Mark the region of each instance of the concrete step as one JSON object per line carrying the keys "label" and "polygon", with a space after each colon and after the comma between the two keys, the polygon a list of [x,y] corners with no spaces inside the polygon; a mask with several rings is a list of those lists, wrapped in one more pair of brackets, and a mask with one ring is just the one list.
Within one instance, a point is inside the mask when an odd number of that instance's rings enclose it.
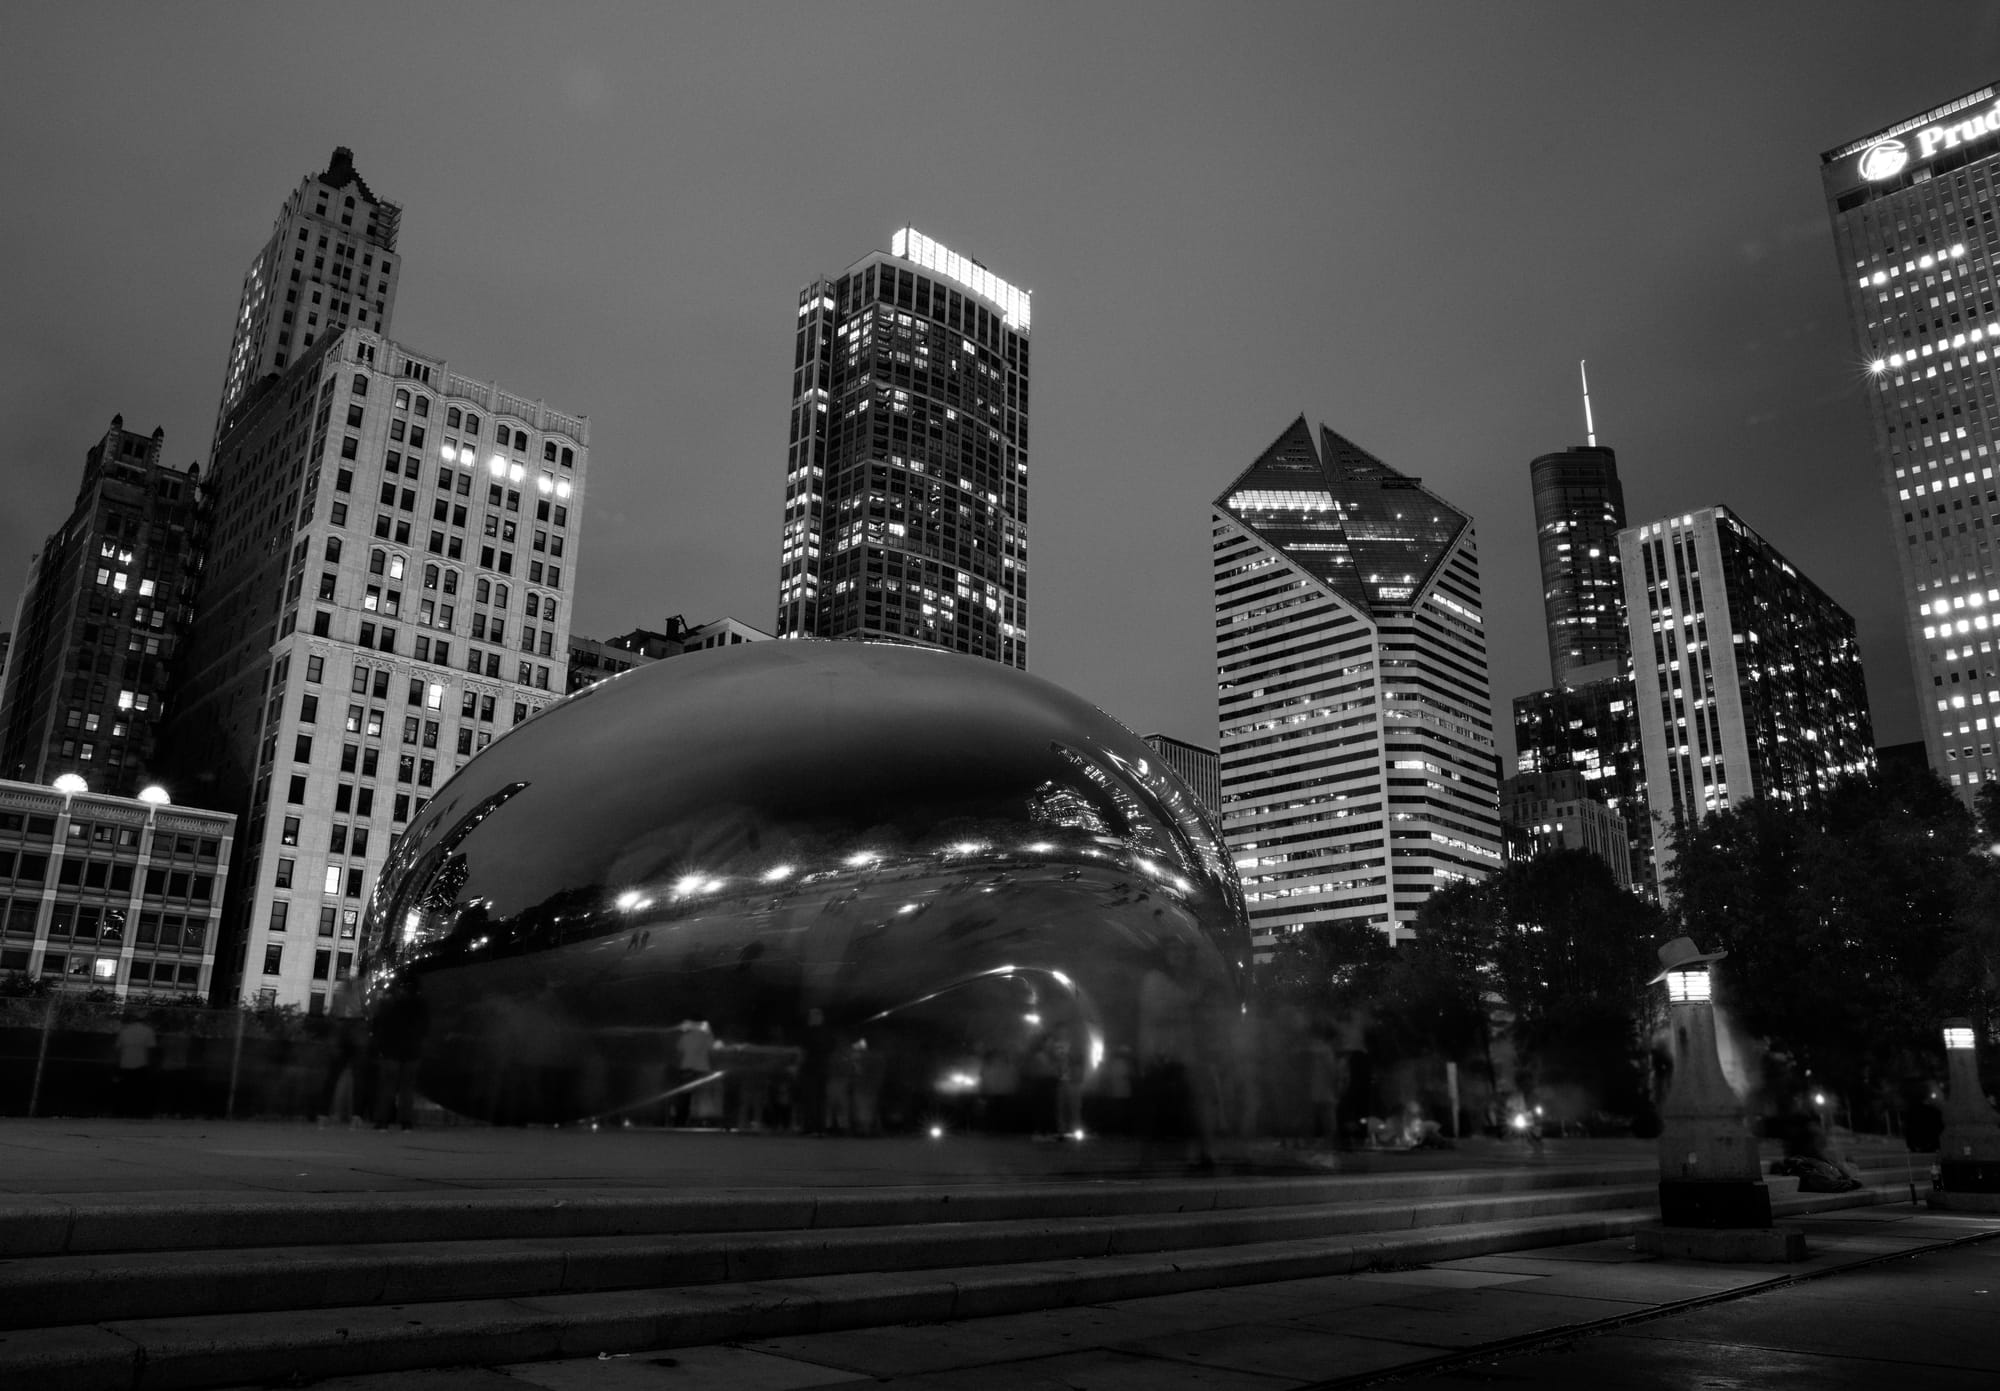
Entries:
{"label": "concrete step", "polygon": [[933,1221],[1135,1215],[1342,1202],[1418,1202],[1464,1196],[1582,1188],[1643,1182],[1654,1172],[1651,1163],[1626,1163],[1592,1167],[1478,1169],[1400,1174],[1338,1174],[1291,1178],[1151,1180],[888,1187],[834,1190],[786,1189],[710,1190],[692,1194],[632,1188],[423,1193],[242,1195],[199,1192],[0,1200],[0,1258],[98,1252],[491,1239],[813,1229]]}
{"label": "concrete step", "polygon": [[908,1322],[975,1317],[1275,1280],[1306,1278],[1622,1235],[1645,1219],[1639,1211],[1619,1210],[1337,1240],[1305,1239],[1155,1253],[906,1271],[850,1273],[611,1292],[140,1319],[0,1333],[0,1384],[63,1391],[162,1391],[457,1365],[487,1365],[606,1352],[624,1352]]}
{"label": "concrete step", "polygon": [[[1255,1283],[1359,1272],[1628,1235],[1655,1216],[1649,1207],[1485,1222],[1337,1239],[1302,1238],[1232,1246],[903,1271],[850,1272],[619,1291],[128,1320],[0,1333],[0,1383],[55,1391],[173,1391],[450,1366],[472,1366],[669,1348],[903,1323],[964,1319]],[[1882,1202],[1902,1191],[1877,1187],[1839,1195],[1801,1195],[1781,1202],[1788,1213]]]}
{"label": "concrete step", "polygon": [[720,1233],[494,1238],[467,1240],[84,1254],[17,1258],[0,1264],[0,1329],[147,1317],[603,1291],[623,1289],[1097,1257],[1426,1229],[1648,1207],[1656,1195],[1652,1186],[1582,1185],[1411,1202],[1370,1200],[1293,1206],[1200,1207],[1175,1212],[1052,1218],[1043,1212],[1001,1220],[949,1221]]}
{"label": "concrete step", "polygon": [[[1626,1165],[1595,1174],[1551,1168],[1285,1180],[769,1193],[691,1198],[643,1194],[402,1196],[402,1212],[382,1218],[383,1198],[238,1203],[236,1220],[210,1229],[188,1203],[74,1203],[63,1236],[106,1242],[116,1206],[142,1213],[150,1242],[199,1233],[181,1248],[26,1257],[0,1263],[0,1309],[15,1326],[0,1332],[0,1386],[109,1388],[198,1387],[661,1348],[908,1321],[950,1319],[1328,1274],[1625,1235],[1655,1218],[1653,1174]],[[1870,1186],[1845,1195],[1773,1192],[1777,1216],[1908,1199],[1901,1164],[1874,1167]],[[374,1239],[230,1245],[291,1215],[318,1232],[351,1208]],[[381,1238],[410,1226],[480,1235],[406,1242]],[[778,1214],[796,1219],[776,1228],[744,1229],[741,1223]]]}

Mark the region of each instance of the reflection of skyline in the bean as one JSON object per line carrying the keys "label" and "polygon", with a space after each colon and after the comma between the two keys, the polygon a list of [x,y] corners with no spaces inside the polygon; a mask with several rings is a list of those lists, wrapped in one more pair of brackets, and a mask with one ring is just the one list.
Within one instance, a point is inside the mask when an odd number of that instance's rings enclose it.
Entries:
{"label": "reflection of skyline in the bean", "polygon": [[779,1129],[916,1130],[938,1124],[1065,1129],[1087,1090],[1129,1091],[1142,1035],[1189,1034],[1141,1019],[1144,1008],[1234,1012],[1249,954],[1240,893],[1213,819],[1137,737],[1057,687],[996,665],[916,648],[790,642],[691,655],[631,672],[546,711],[480,756],[439,793],[394,853],[370,910],[366,977],[377,994],[395,976],[416,980],[431,1009],[423,1087],[446,1106],[495,1120],[640,1115]]}

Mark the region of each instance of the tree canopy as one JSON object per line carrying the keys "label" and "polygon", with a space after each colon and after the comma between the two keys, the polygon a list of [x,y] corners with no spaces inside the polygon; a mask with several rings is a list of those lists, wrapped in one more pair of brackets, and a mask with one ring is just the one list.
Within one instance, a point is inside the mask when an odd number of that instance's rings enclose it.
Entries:
{"label": "tree canopy", "polygon": [[1990,1007],[1995,871],[1974,817],[1944,784],[1926,770],[1887,770],[1836,784],[1816,809],[1749,801],[1670,831],[1674,852],[1670,889],[1679,928],[1705,948],[1731,953],[1716,971],[1718,998],[1746,1030],[1851,1097],[1879,1091],[1924,1072],[1937,1044],[1939,1019],[1954,1014],[1983,1015]]}

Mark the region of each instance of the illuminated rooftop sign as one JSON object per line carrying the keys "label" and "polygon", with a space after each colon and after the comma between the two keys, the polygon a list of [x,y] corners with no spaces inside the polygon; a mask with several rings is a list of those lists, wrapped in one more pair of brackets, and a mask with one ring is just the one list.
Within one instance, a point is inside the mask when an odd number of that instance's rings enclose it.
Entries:
{"label": "illuminated rooftop sign", "polygon": [[1989,107],[1960,119],[1936,122],[1902,135],[1890,135],[1874,140],[1860,154],[1857,171],[1861,177],[1872,182],[1888,179],[1902,172],[1912,160],[1925,161],[1940,153],[2000,131],[2000,99]]}
{"label": "illuminated rooftop sign", "polygon": [[893,255],[940,274],[979,294],[1000,307],[1009,326],[1025,332],[1029,329],[1031,314],[1031,292],[1013,287],[970,259],[952,251],[912,228],[904,228],[893,233],[890,250]]}

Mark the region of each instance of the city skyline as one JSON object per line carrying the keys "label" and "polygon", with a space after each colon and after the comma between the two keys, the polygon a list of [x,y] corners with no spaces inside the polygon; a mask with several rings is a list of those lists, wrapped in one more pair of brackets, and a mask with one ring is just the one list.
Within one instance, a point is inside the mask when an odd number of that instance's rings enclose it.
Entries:
{"label": "city skyline", "polygon": [[[1716,54],[1696,11],[1609,17],[1558,5],[1503,15],[1445,7],[1412,16],[1272,8],[1247,30],[1218,9],[989,18],[929,10],[896,31],[923,52],[980,55],[907,80],[964,117],[894,134],[905,155],[872,179],[825,173],[823,142],[796,141],[789,75],[868,48],[910,10],[857,5],[852,33],[797,35],[782,14],[552,17],[520,11],[494,35],[496,66],[543,79],[492,92],[478,65],[437,65],[460,32],[450,8],[416,18],[354,99],[307,111],[260,96],[285,70],[271,55],[324,43],[304,16],[61,12],[31,14],[5,63],[18,127],[78,83],[101,93],[57,130],[1,155],[23,210],[0,238],[26,278],[9,340],[6,407],[18,489],[0,530],[0,608],[11,611],[33,552],[66,515],[74,459],[112,411],[165,425],[168,462],[203,461],[246,252],[270,232],[272,196],[337,144],[408,210],[398,239],[428,270],[398,292],[399,336],[590,416],[605,471],[578,590],[577,631],[769,613],[785,442],[779,375],[800,284],[913,224],[1041,297],[1046,321],[1037,404],[1035,670],[1142,728],[1203,742],[1213,727],[1213,677],[1191,627],[1208,611],[1202,525],[1215,476],[1296,411],[1335,422],[1471,512],[1481,530],[1496,705],[1546,683],[1527,461],[1583,441],[1574,360],[1590,357],[1600,442],[1618,449],[1633,516],[1726,503],[1856,613],[1880,738],[1909,739],[1918,729],[1865,406],[1813,163],[1819,153],[1980,83],[1984,63],[1926,52],[1927,13],[1966,30],[1965,9],[1800,6],[1728,15],[1742,42]],[[192,91],[224,64],[241,82]],[[1158,78],[1200,72],[1202,91]]]}

